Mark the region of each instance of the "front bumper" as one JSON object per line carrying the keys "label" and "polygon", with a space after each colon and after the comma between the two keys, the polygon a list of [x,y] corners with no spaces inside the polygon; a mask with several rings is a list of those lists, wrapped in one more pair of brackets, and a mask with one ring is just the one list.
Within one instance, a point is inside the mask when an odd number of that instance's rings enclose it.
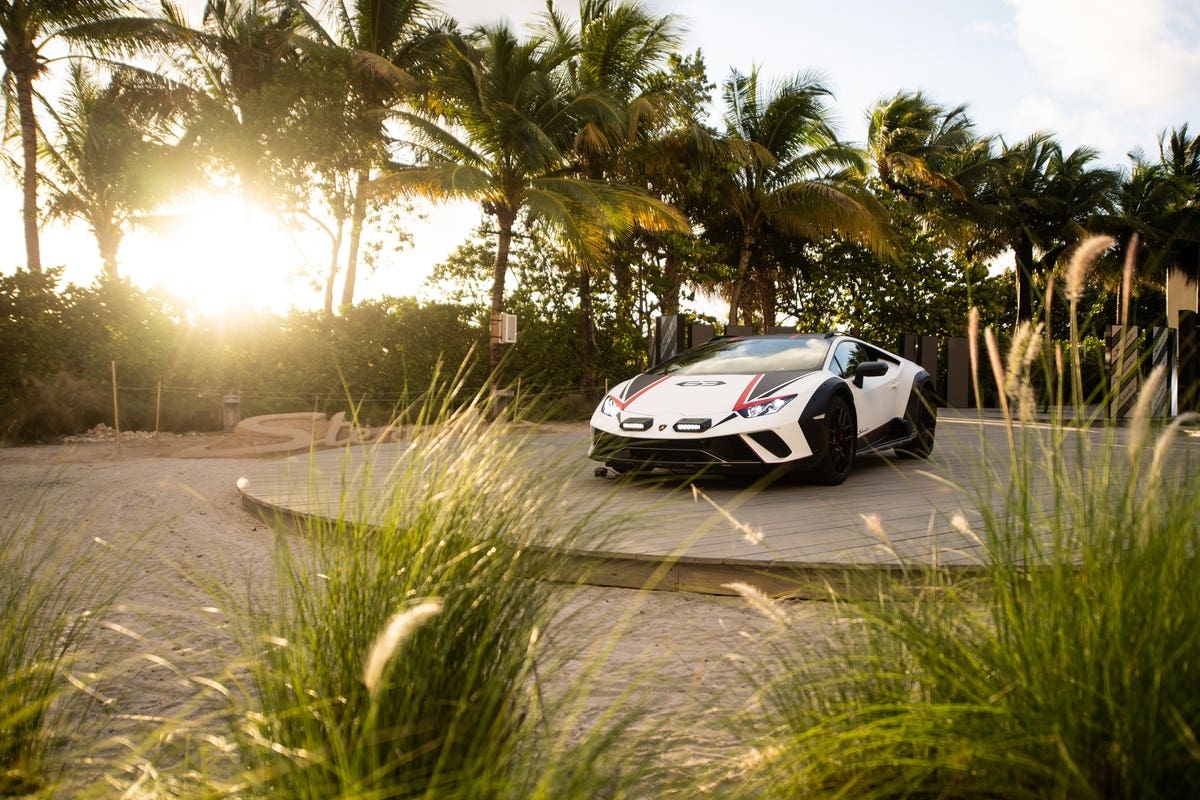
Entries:
{"label": "front bumper", "polygon": [[661,468],[682,472],[698,472],[705,471],[723,473],[760,472],[780,465],[801,466],[812,458],[812,451],[798,425],[785,437],[770,429],[739,434],[669,438],[634,437],[615,434],[593,427],[589,456],[610,466],[629,469]]}

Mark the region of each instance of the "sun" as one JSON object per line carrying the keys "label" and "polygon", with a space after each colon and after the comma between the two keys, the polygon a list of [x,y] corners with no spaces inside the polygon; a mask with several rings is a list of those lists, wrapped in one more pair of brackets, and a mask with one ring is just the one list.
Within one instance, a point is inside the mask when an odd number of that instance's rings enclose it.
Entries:
{"label": "sun", "polygon": [[195,202],[169,216],[158,232],[131,235],[121,248],[121,274],[144,288],[160,286],[201,316],[222,317],[267,311],[281,314],[293,307],[314,307],[322,299],[305,276],[313,268],[304,249],[274,216],[233,196],[213,196]]}

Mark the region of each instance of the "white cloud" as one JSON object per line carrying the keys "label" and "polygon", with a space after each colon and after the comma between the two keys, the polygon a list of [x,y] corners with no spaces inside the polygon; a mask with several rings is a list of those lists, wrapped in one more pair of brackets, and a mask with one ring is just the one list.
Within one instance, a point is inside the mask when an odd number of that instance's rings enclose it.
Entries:
{"label": "white cloud", "polygon": [[[465,25],[491,24],[503,20],[520,33],[528,23],[545,10],[544,0],[507,0],[501,5],[492,0],[448,0],[437,5],[439,8]],[[571,10],[571,4],[557,4],[562,9]]]}
{"label": "white cloud", "polygon": [[970,32],[978,36],[990,39],[996,39],[1005,36],[1007,32],[1004,27],[992,20],[977,20],[970,24]]}
{"label": "white cloud", "polygon": [[1053,133],[1067,152],[1083,146],[1094,148],[1099,151],[1105,163],[1111,165],[1124,162],[1123,156],[1137,141],[1126,126],[1114,123],[1112,115],[1098,108],[1069,108],[1054,98],[1043,95],[1028,95],[1020,99],[1014,118],[1015,130],[1030,133],[1041,131]]}
{"label": "white cloud", "polygon": [[1195,44],[1198,13],[1191,0],[1007,0],[1014,9],[1018,41],[1032,65],[1050,85],[1046,88],[1062,91],[1113,110],[1149,110],[1170,108],[1200,81],[1200,48]]}
{"label": "white cloud", "polygon": [[1053,99],[1044,95],[1031,95],[1021,98],[1017,108],[1015,119],[1015,130],[1029,132],[1042,131],[1056,133],[1062,130],[1068,119],[1067,115],[1059,104]]}

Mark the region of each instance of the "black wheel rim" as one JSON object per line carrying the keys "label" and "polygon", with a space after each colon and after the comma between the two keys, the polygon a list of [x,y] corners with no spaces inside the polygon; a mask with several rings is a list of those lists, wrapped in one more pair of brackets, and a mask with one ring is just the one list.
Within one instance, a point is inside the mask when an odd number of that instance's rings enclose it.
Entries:
{"label": "black wheel rim", "polygon": [[843,403],[836,403],[829,409],[830,461],[831,466],[840,474],[846,473],[849,469],[854,454],[856,434],[853,418],[848,408]]}

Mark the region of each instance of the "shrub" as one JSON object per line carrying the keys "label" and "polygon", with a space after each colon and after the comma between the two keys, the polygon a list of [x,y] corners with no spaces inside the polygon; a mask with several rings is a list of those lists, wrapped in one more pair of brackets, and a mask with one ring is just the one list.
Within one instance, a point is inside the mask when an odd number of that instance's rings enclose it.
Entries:
{"label": "shrub", "polygon": [[[273,590],[253,592],[246,602],[227,593],[224,602],[238,608],[250,691],[231,693],[238,746],[235,765],[242,796],[329,797],[596,797],[618,792],[625,779],[612,727],[576,738],[566,735],[573,719],[559,715],[542,695],[535,666],[540,633],[560,606],[564,588],[548,580],[559,573],[559,546],[597,544],[589,522],[564,522],[554,503],[560,491],[545,478],[523,478],[539,455],[521,449],[521,436],[505,427],[487,423],[475,403],[456,411],[426,404],[402,458],[356,480],[389,487],[383,502],[367,508],[346,494],[340,519],[307,523],[300,541],[281,534]],[[537,475],[564,474],[538,462]]]}
{"label": "shrub", "polygon": [[1149,383],[1129,428],[1072,428],[1064,422],[1088,418],[1083,408],[1056,408],[1057,426],[1029,426],[1033,396],[1028,371],[1041,337],[1018,330],[1004,369],[990,331],[987,337],[997,385],[1006,387],[1008,450],[983,452],[984,480],[972,493],[979,523],[956,517],[956,526],[978,537],[986,578],[960,582],[934,568],[913,565],[907,583],[890,583],[874,602],[847,602],[843,634],[823,656],[804,658],[804,644],[783,638],[771,663],[779,678],[764,685],[765,718],[746,785],[750,795],[769,797],[1048,797],[1149,798],[1192,797],[1200,790],[1200,594],[1194,590],[1200,578],[1200,478],[1191,449],[1173,444],[1181,419],[1152,437],[1148,411],[1160,374]]}
{"label": "shrub", "polygon": [[[52,749],[65,750],[77,743],[70,736],[89,713],[88,698],[72,690],[68,676],[80,644],[115,598],[121,572],[108,556],[103,541],[75,541],[73,533],[47,530],[35,505],[22,503],[19,507],[8,506],[0,517],[0,559],[5,573],[0,583],[0,796],[24,795],[52,787],[55,782],[54,770],[48,768],[48,755]],[[54,763],[65,761],[61,751]]]}
{"label": "shrub", "polygon": [[100,386],[93,382],[79,379],[64,371],[46,377],[30,376],[24,383],[23,390],[0,409],[6,428],[0,434],[15,430],[23,440],[43,440],[79,432],[103,420],[112,421],[112,404],[109,386]]}

